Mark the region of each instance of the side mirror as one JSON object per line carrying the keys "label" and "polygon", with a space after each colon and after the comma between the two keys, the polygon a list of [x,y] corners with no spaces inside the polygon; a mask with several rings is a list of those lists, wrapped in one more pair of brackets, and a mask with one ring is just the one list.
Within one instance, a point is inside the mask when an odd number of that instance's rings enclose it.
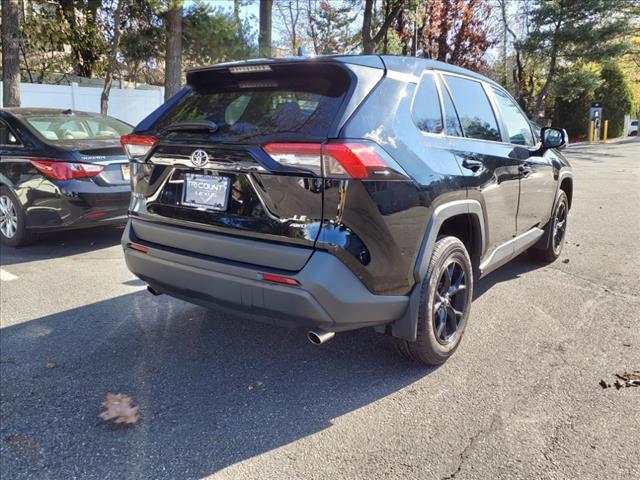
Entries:
{"label": "side mirror", "polygon": [[565,147],[568,143],[568,137],[567,133],[564,129],[560,129],[552,127],[546,127],[541,129],[541,135],[542,147],[547,149],[552,148],[557,148],[559,149]]}

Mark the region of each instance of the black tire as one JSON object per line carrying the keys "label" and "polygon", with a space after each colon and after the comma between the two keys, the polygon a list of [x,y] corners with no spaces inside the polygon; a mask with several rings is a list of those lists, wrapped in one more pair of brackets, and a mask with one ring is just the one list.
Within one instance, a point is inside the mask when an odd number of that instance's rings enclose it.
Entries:
{"label": "black tire", "polygon": [[545,227],[545,232],[540,241],[533,247],[528,252],[533,259],[547,263],[551,263],[558,259],[562,252],[566,236],[566,231],[569,208],[568,199],[564,191],[560,190],[559,196],[551,218]]}
{"label": "black tire", "polygon": [[[11,190],[4,186],[0,186],[0,242],[4,245],[16,247],[26,245],[33,242],[37,237],[25,228],[25,218],[24,213],[18,200]],[[3,227],[10,216],[14,222],[10,230]]]}
{"label": "black tire", "polygon": [[[394,344],[399,353],[412,360],[427,365],[439,365],[445,362],[455,351],[459,345],[470,313],[471,302],[473,297],[473,270],[469,255],[463,243],[457,237],[447,236],[436,241],[426,277],[422,284],[420,306],[418,313],[417,338],[415,342],[394,338]],[[448,276],[450,288],[445,289]],[[460,288],[453,293],[457,282]]]}

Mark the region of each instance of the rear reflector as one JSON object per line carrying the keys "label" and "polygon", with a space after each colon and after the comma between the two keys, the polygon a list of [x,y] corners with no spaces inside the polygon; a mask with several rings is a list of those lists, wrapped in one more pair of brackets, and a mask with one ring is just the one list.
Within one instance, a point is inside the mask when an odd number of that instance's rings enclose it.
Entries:
{"label": "rear reflector", "polygon": [[89,213],[85,215],[85,218],[90,219],[94,219],[98,218],[103,217],[108,213],[104,211],[97,211],[95,212]]}
{"label": "rear reflector", "polygon": [[79,163],[34,159],[30,161],[35,168],[47,177],[54,180],[66,180],[91,177],[98,175],[104,170],[105,166],[98,164]]}
{"label": "rear reflector", "polygon": [[373,142],[346,142],[342,143],[272,143],[264,146],[264,150],[277,162],[284,165],[307,170],[317,175],[332,178],[352,178],[356,179],[379,178],[385,177],[392,173],[391,164],[393,164],[395,173],[404,174],[383,150]]}
{"label": "rear reflector", "polygon": [[128,243],[127,246],[128,248],[144,253],[148,253],[149,249],[148,247],[141,245],[133,243]]}
{"label": "rear reflector", "polygon": [[120,142],[125,152],[130,160],[135,160],[139,161],[143,160],[149,152],[158,142],[157,137],[131,134],[121,136]]}
{"label": "rear reflector", "polygon": [[284,284],[289,285],[299,285],[299,282],[295,279],[287,277],[272,274],[262,273],[263,280],[271,282]]}

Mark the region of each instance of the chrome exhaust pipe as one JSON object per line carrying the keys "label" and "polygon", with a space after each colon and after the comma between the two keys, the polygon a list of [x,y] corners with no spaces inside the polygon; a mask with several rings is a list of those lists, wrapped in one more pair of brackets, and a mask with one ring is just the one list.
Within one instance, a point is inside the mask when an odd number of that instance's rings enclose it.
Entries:
{"label": "chrome exhaust pipe", "polygon": [[320,345],[325,343],[334,338],[336,332],[329,332],[317,330],[312,330],[307,333],[307,337],[309,341],[315,345]]}
{"label": "chrome exhaust pipe", "polygon": [[148,285],[147,287],[147,291],[151,294],[155,296],[158,296],[162,293],[156,290],[152,287]]}

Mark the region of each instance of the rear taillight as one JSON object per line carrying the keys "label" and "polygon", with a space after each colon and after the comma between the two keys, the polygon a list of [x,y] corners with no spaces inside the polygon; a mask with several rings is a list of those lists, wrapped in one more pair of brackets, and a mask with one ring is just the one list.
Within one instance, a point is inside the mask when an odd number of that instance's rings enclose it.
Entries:
{"label": "rear taillight", "polygon": [[39,171],[47,177],[54,180],[66,180],[91,177],[98,175],[104,170],[105,166],[97,164],[78,163],[47,160],[31,160],[32,165]]}
{"label": "rear taillight", "polygon": [[131,134],[121,136],[120,142],[129,159],[135,161],[143,161],[152,148],[158,143],[157,137]]}
{"label": "rear taillight", "polygon": [[276,161],[282,165],[308,170],[321,177],[322,173],[322,145],[313,143],[272,143],[265,145],[264,150]]}
{"label": "rear taillight", "polygon": [[265,145],[264,149],[274,160],[283,165],[309,170],[315,174],[330,178],[379,179],[387,179],[406,175],[398,165],[379,146],[372,142],[343,142],[322,144],[310,143],[274,143]]}
{"label": "rear taillight", "polygon": [[346,143],[342,144],[327,144],[323,146],[323,165],[325,176],[330,177],[347,175],[352,178],[362,179],[374,176],[385,176],[390,174],[388,166],[380,153],[373,146],[357,143]]}

